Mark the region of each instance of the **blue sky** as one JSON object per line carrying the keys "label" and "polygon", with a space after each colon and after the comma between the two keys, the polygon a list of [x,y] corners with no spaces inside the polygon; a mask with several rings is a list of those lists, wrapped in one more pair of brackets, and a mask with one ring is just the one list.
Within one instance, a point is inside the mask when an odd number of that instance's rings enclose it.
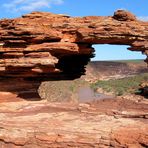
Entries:
{"label": "blue sky", "polygon": [[[143,20],[148,21],[148,0],[1,0],[0,3],[0,18],[11,18],[18,17],[24,14],[28,13],[32,11],[44,11],[63,14],[67,14],[73,16],[84,16],[93,15],[106,16],[113,15],[114,11],[118,9],[124,9],[130,11],[136,15],[138,17]],[[145,58],[145,56],[138,52],[133,52],[126,50],[126,46],[101,45],[95,45],[96,52],[96,56],[94,60],[105,60],[132,59],[138,59]]]}

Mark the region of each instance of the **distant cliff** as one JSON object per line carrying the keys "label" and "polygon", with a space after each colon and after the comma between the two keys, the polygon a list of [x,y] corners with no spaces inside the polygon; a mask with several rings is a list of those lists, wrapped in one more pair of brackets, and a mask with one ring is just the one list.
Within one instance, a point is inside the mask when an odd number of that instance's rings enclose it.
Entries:
{"label": "distant cliff", "polygon": [[85,74],[84,79],[87,81],[94,82],[98,80],[102,80],[115,79],[126,77],[143,73],[148,73],[148,69],[146,63],[145,64],[142,60],[132,61],[133,60],[129,61],[124,60],[126,61],[93,61],[88,64],[86,68],[86,76]]}

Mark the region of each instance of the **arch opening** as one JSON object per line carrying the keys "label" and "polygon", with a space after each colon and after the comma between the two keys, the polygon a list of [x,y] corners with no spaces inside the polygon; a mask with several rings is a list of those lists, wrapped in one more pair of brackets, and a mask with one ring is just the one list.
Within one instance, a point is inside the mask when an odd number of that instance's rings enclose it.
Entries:
{"label": "arch opening", "polygon": [[130,47],[131,46],[125,45],[118,45],[102,44],[94,44],[93,47],[95,50],[94,55],[95,55],[92,59],[91,57],[91,61],[113,61],[120,60],[118,61],[123,60],[142,60],[146,59],[146,55],[141,54],[141,52],[134,52],[126,49]]}

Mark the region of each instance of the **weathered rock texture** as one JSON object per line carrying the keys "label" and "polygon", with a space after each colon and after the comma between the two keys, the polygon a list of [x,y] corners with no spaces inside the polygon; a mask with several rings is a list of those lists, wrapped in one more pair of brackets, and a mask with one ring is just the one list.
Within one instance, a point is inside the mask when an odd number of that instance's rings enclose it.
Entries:
{"label": "weathered rock texture", "polygon": [[57,103],[49,103],[44,101],[38,102],[29,102],[29,101],[2,103],[0,105],[0,147],[3,148],[95,148],[144,148],[148,147],[148,104],[147,100],[137,103],[134,101],[123,99],[112,100],[110,99],[108,100],[104,100],[94,103],[77,104]]}
{"label": "weathered rock texture", "polygon": [[93,51],[92,44],[107,44],[130,45],[129,50],[136,51],[140,51],[147,55],[148,55],[148,22],[144,22],[137,20],[135,16],[129,12],[122,10],[117,10],[113,16],[103,17],[98,16],[76,17],[70,17],[65,15],[61,15],[43,12],[33,12],[30,14],[25,15],[20,18],[12,19],[6,19],[0,20],[0,76],[5,77],[47,77],[53,78],[57,77],[61,80],[63,76],[66,78],[74,78],[79,77],[85,72],[84,68],[89,60],[89,58],[93,56]]}

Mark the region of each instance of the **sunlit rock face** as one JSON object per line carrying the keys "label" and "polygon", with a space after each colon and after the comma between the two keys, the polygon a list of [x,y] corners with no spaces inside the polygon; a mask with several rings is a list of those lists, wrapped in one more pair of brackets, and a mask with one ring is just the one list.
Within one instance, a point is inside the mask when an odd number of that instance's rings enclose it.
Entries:
{"label": "sunlit rock face", "polygon": [[19,77],[26,78],[35,77],[57,79],[74,79],[79,77],[85,73],[85,66],[93,55],[94,50],[92,47],[93,44],[111,44],[126,45],[130,45],[129,50],[140,51],[148,56],[148,22],[144,22],[137,20],[135,16],[129,12],[122,10],[117,10],[113,16],[102,17],[98,16],[76,17],[70,17],[66,15],[48,13],[46,12],[34,12],[15,19],[6,19],[0,20],[0,77]]}

